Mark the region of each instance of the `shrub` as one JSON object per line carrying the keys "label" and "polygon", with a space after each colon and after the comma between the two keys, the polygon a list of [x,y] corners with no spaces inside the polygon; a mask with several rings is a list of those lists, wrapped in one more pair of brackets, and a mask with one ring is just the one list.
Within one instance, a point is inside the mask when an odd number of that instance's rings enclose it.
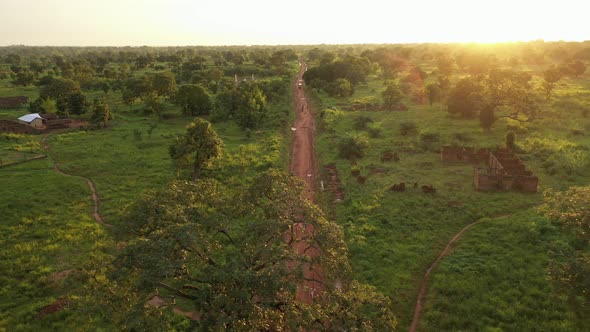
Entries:
{"label": "shrub", "polygon": [[553,137],[529,137],[522,142],[519,146],[526,152],[531,154],[542,161],[542,166],[551,174],[555,174],[560,170],[566,173],[570,173],[583,172],[590,167],[590,155],[588,148],[563,139],[557,139]]}
{"label": "shrub", "polygon": [[382,130],[383,130],[381,122],[376,122],[378,123],[373,123],[368,125],[367,131],[370,137],[372,138],[376,138],[381,137]]}
{"label": "shrub", "polygon": [[428,129],[426,129],[421,131],[419,136],[422,143],[433,143],[439,141],[440,137],[440,134],[432,131]]}
{"label": "shrub", "polygon": [[332,131],[334,128],[335,123],[336,123],[343,114],[343,112],[338,110],[327,108],[320,113],[320,117],[322,121],[322,126],[324,130],[328,131]]}
{"label": "shrub", "polygon": [[325,86],[325,89],[328,94],[333,97],[345,97],[353,95],[353,86],[351,82],[346,79],[338,79],[333,82],[329,83]]}
{"label": "shrub", "polygon": [[340,157],[345,158],[351,160],[362,158],[365,156],[365,151],[369,146],[369,141],[366,135],[361,134],[359,135],[350,135],[343,138],[339,141],[338,148]]}
{"label": "shrub", "polygon": [[405,136],[411,134],[413,134],[417,132],[417,125],[413,122],[404,122],[400,123],[400,129],[401,135]]}
{"label": "shrub", "polygon": [[367,124],[373,122],[373,120],[369,117],[361,115],[362,116],[357,116],[354,120],[353,124],[353,128],[356,130],[366,130],[367,128]]}

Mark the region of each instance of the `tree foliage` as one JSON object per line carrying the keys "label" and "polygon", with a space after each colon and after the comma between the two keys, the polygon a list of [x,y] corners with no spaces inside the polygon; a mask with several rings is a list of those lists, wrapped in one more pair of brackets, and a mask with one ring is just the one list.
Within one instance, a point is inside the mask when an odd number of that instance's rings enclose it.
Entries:
{"label": "tree foliage", "polygon": [[109,105],[102,100],[97,98],[93,102],[93,111],[92,115],[91,120],[98,125],[102,123],[105,128],[108,122],[112,119],[112,115],[110,111]]}
{"label": "tree foliage", "polygon": [[[112,310],[124,310],[128,313],[117,324],[128,329],[135,329],[150,325],[155,329],[166,328],[174,317],[155,314],[170,312],[176,299],[182,299],[200,318],[190,323],[193,329],[246,331],[259,330],[338,329],[356,331],[382,331],[395,329],[396,320],[390,309],[391,301],[371,288],[348,279],[349,270],[341,226],[325,218],[321,210],[303,197],[303,187],[301,181],[285,173],[271,170],[260,175],[247,190],[235,195],[228,195],[228,190],[214,180],[207,179],[194,182],[175,181],[159,191],[150,191],[132,207],[123,224],[116,229],[118,239],[127,243],[115,262],[110,277],[111,283],[123,289],[126,284],[144,293],[156,291],[167,303],[156,308],[139,303],[130,306],[127,301],[116,302]],[[315,265],[324,267],[326,294],[324,300],[309,305],[296,301],[296,284],[305,282],[302,268]],[[292,249],[289,239],[294,240],[293,225],[296,221],[315,225],[313,235],[303,240],[307,246],[321,248],[322,256],[309,257]],[[336,279],[340,280],[341,287],[332,286]],[[131,296],[131,301],[141,301],[141,297]],[[156,321],[151,317],[159,317],[161,321]],[[127,317],[139,317],[133,321]]]}
{"label": "tree foliage", "polygon": [[176,137],[174,142],[169,148],[169,153],[172,159],[176,161],[178,168],[192,166],[192,180],[195,181],[199,175],[201,168],[210,164],[211,162],[221,156],[223,142],[218,136],[208,121],[197,118],[186,127],[186,133],[182,136]]}
{"label": "tree foliage", "polygon": [[590,314],[590,267],[590,186],[574,186],[565,191],[546,190],[544,194],[545,204],[539,208],[539,212],[560,225],[566,234],[570,234],[571,240],[567,243],[557,243],[553,252],[553,260],[549,270],[554,281],[569,292],[571,301],[577,303],[577,313],[583,319]]}
{"label": "tree foliage", "polygon": [[370,62],[367,58],[348,56],[341,59],[339,59],[333,62],[322,64],[316,67],[309,68],[305,73],[303,77],[306,83],[310,85],[313,80],[321,80],[330,83],[335,81],[338,79],[345,79],[349,81],[354,85],[365,81],[371,70]]}
{"label": "tree foliage", "polygon": [[451,91],[447,103],[449,113],[458,115],[464,118],[473,118],[479,111],[482,106],[483,88],[480,83],[471,77],[467,77],[460,80],[455,87]]}
{"label": "tree foliage", "polygon": [[390,81],[386,84],[385,89],[382,93],[383,101],[383,106],[385,109],[392,110],[396,108],[399,104],[403,98],[403,94],[397,81]]}
{"label": "tree foliage", "polygon": [[348,79],[340,78],[330,83],[326,84],[325,89],[330,96],[343,97],[351,96],[354,91],[352,83]]}
{"label": "tree foliage", "polygon": [[265,119],[268,113],[266,96],[258,84],[259,83],[251,83],[243,82],[238,86],[225,89],[217,94],[214,106],[213,117],[216,120],[220,120],[233,119],[241,127],[245,129],[254,129],[260,127]]}
{"label": "tree foliage", "polygon": [[185,115],[208,115],[212,107],[211,97],[207,91],[200,85],[182,85],[174,97],[173,102],[181,107],[182,110]]}

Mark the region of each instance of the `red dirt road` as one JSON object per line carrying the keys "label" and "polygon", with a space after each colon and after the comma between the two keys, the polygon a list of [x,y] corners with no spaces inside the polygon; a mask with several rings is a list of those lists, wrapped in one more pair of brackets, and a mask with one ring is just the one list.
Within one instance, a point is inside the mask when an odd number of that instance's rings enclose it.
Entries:
{"label": "red dirt road", "polygon": [[[304,181],[305,185],[305,197],[313,203],[314,197],[315,180],[317,173],[315,165],[314,144],[315,127],[312,115],[305,94],[303,87],[303,81],[302,77],[307,67],[305,63],[301,62],[301,67],[294,86],[295,90],[296,108],[297,117],[292,131],[293,135],[290,170],[295,175]],[[304,273],[305,283],[297,286],[297,292],[296,296],[297,300],[303,303],[309,304],[313,303],[316,298],[321,297],[325,290],[323,283],[324,275],[320,266],[306,265],[304,268]],[[306,255],[311,258],[320,256],[320,249],[316,247],[310,247],[306,239],[312,238],[314,234],[314,225],[299,222],[294,224],[292,235],[294,239],[292,246],[298,253]]]}

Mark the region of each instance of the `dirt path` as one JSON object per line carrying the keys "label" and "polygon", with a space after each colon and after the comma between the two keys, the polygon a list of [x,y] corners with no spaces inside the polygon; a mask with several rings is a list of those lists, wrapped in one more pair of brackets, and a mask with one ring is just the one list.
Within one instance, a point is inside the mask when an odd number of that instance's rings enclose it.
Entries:
{"label": "dirt path", "polygon": [[[305,197],[312,202],[314,201],[315,180],[317,175],[314,151],[314,144],[315,126],[308,102],[303,87],[303,81],[302,77],[308,66],[301,60],[301,67],[294,86],[295,94],[296,120],[292,128],[293,138],[291,156],[290,171],[299,178],[303,180],[305,184]],[[297,286],[297,290],[296,297],[298,301],[308,304],[313,303],[314,299],[321,297],[325,291],[325,287],[323,283],[324,277],[322,267],[309,265],[304,267],[304,273],[305,283]],[[294,224],[292,235],[294,239],[292,246],[298,253],[307,255],[309,257],[318,257],[320,254],[320,249],[316,247],[310,247],[306,240],[314,236],[314,225],[299,222]]]}
{"label": "dirt path", "polygon": [[[417,298],[412,321],[411,325],[409,329],[410,332],[415,332],[418,327],[423,309],[423,301],[425,297],[430,276],[431,272],[437,267],[439,263],[444,257],[448,255],[452,248],[452,245],[461,237],[464,232],[473,226],[483,222],[489,218],[482,218],[470,224],[469,224],[463,228],[451,238],[444,249],[426,271],[421,283],[419,293]],[[498,219],[510,216],[516,213],[497,215],[488,219]]]}
{"label": "dirt path", "polygon": [[290,168],[291,172],[304,181],[306,186],[306,198],[313,202],[314,198],[315,179],[317,174],[315,166],[314,145],[315,126],[308,102],[303,87],[303,75],[307,67],[305,63],[301,62],[301,67],[295,83],[295,89],[296,111],[297,115],[295,123],[293,127],[293,137]]}
{"label": "dirt path", "polygon": [[56,161],[50,156],[49,151],[49,145],[47,141],[47,135],[42,140],[43,145],[45,150],[45,154],[51,159],[54,165],[54,171],[64,176],[70,177],[74,177],[84,179],[87,183],[91,192],[91,197],[94,203],[93,218],[98,222],[110,226],[110,224],[106,224],[103,219],[99,212],[100,203],[100,199],[97,192],[95,185],[90,179],[83,176],[77,175],[68,174],[62,171],[58,166]]}

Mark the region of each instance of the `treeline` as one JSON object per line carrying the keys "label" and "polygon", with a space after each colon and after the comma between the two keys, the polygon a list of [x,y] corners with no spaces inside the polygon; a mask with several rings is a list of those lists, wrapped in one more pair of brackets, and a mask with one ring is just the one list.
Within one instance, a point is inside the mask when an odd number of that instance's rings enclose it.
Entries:
{"label": "treeline", "polygon": [[[381,102],[374,96],[352,100],[353,108],[359,110],[407,110],[404,101],[416,104],[439,103],[444,104],[450,114],[462,118],[479,118],[482,128],[489,130],[499,118],[503,117],[522,122],[529,122],[538,119],[541,112],[551,106],[554,90],[561,80],[566,77],[576,78],[585,73],[586,63],[590,58],[590,42],[578,43],[557,42],[547,43],[539,42],[500,44],[491,46],[462,44],[439,44],[358,46],[345,48],[316,47],[306,52],[311,65],[304,77],[308,85],[333,97],[348,97],[353,95],[355,87],[366,82],[368,76],[373,75],[382,81]],[[541,81],[534,79],[540,77]]]}
{"label": "treeline", "polygon": [[166,112],[167,104],[177,104],[184,115],[211,115],[214,121],[234,120],[243,128],[254,129],[259,127],[266,118],[273,118],[267,103],[278,103],[287,97],[289,81],[294,69],[293,63],[298,57],[293,49],[285,47],[223,47],[215,48],[201,47],[173,48],[64,48],[42,47],[0,47],[0,79],[9,79],[14,86],[37,85],[41,96],[30,103],[30,112],[54,113],[62,117],[81,115],[89,111],[96,112],[94,105],[104,105],[104,100],[89,101],[87,95],[92,93],[107,96],[111,93],[120,94],[122,103],[129,105],[141,103],[146,114],[153,114],[161,119],[175,115]]}

